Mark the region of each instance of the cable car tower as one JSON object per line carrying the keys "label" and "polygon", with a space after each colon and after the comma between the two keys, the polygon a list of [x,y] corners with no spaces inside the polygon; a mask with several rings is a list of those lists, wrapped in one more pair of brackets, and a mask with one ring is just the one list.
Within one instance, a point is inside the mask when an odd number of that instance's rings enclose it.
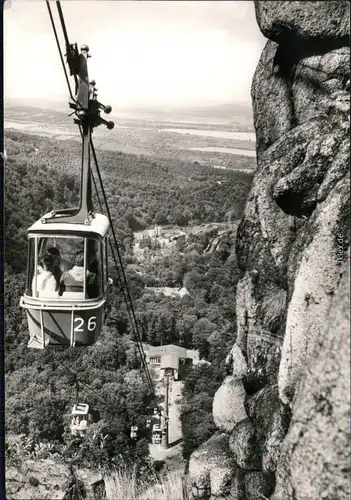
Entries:
{"label": "cable car tower", "polygon": [[[92,345],[98,337],[104,321],[105,313],[106,293],[109,281],[107,263],[107,237],[111,222],[108,217],[94,212],[92,197],[90,155],[91,145],[91,135],[95,127],[104,124],[110,131],[115,124],[100,117],[101,110],[108,114],[113,109],[98,102],[95,81],[89,81],[88,68],[89,49],[87,45],[82,46],[79,53],[77,44],[70,45],[65,31],[68,66],[76,84],[76,97],[70,101],[69,105],[75,115],[74,121],[79,127],[82,138],[82,150],[80,200],[79,207],[55,210],[44,215],[28,229],[29,250],[28,254],[27,288],[19,303],[26,310],[30,336],[28,347],[43,349],[48,346],[85,346]],[[48,6],[51,19],[51,12]]]}

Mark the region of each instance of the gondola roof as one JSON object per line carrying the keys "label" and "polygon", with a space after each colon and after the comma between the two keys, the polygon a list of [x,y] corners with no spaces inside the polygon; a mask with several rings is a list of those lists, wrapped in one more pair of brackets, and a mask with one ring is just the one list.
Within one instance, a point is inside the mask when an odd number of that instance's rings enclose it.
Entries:
{"label": "gondola roof", "polygon": [[87,404],[80,403],[75,405],[74,406],[72,410],[72,415],[86,415],[89,411],[89,405]]}
{"label": "gondola roof", "polygon": [[32,225],[27,231],[29,233],[55,233],[59,234],[66,233],[70,234],[73,233],[82,233],[82,236],[88,233],[95,233],[101,237],[105,236],[109,228],[109,220],[104,214],[96,214],[89,224],[75,224],[55,222],[56,223],[45,222],[45,218],[51,217],[52,213],[46,214]]}

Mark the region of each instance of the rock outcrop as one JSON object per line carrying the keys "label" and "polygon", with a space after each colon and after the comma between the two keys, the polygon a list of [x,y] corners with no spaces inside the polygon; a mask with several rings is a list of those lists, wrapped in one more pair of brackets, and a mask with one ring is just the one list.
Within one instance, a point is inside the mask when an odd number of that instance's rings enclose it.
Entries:
{"label": "rock outcrop", "polygon": [[348,265],[333,301],[326,328],[315,344],[314,352],[307,364],[304,376],[300,380],[296,393],[293,416],[288,434],[285,439],[277,470],[277,485],[273,500],[283,500],[287,498],[310,499],[345,499],[350,497],[349,457],[349,442],[350,436],[349,423],[350,345],[350,270]]}
{"label": "rock outcrop", "polygon": [[230,452],[228,438],[227,434],[219,434],[213,436],[193,453],[190,460],[189,467],[192,472],[189,483],[193,498],[207,498],[211,496],[226,496],[230,490],[232,477],[235,470],[235,462]]}
{"label": "rock outcrop", "polygon": [[102,498],[101,492],[104,488],[102,475],[87,469],[76,469],[61,461],[50,459],[27,459],[18,464],[9,466],[6,471],[6,499],[11,500],[68,500],[78,498],[89,500],[93,500],[96,498]]}
{"label": "rock outcrop", "polygon": [[[241,276],[237,289],[237,340],[226,361],[231,371],[214,398],[213,413],[216,426],[230,438],[225,448],[228,464],[233,458],[231,497],[235,500],[249,500],[268,498],[275,500],[345,500],[350,497],[349,476],[350,470],[347,457],[349,405],[349,319],[348,272],[350,181],[349,168],[350,92],[349,1],[309,2],[256,1],[255,6],[258,25],[268,40],[260,59],[252,83],[252,95],[257,143],[258,166],[243,218],[237,232],[236,253]],[[190,461],[189,475],[193,490],[197,488],[197,477],[193,465],[197,450]],[[208,478],[203,498],[219,496]],[[201,469],[201,456],[196,459],[196,470]],[[218,465],[215,459],[211,463],[214,468]]]}

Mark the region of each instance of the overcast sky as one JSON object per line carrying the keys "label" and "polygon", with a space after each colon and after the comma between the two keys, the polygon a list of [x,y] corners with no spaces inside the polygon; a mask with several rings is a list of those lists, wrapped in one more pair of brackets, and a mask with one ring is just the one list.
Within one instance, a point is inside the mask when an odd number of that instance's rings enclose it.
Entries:
{"label": "overcast sky", "polygon": [[[257,62],[266,40],[257,28],[253,2],[239,1],[104,1],[100,0],[84,1],[65,0],[61,3],[70,41],[89,45],[92,57],[89,61],[89,77],[96,80],[101,102],[123,106],[142,105],[191,105],[232,101],[249,103],[251,81]],[[57,100],[67,99],[67,88],[45,2],[30,0],[12,0],[12,5],[4,9],[4,42],[5,98],[41,98]],[[51,6],[64,48],[55,2],[51,2]]]}

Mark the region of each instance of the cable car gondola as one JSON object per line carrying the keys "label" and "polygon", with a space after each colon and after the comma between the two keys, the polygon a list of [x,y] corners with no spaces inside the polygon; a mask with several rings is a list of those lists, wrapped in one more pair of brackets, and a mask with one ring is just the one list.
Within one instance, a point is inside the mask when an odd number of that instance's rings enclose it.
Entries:
{"label": "cable car gondola", "polygon": [[137,439],[138,435],[138,426],[134,425],[132,426],[131,427],[130,435],[131,439]]}
{"label": "cable car gondola", "polygon": [[154,418],[161,418],[161,409],[157,407],[155,407],[153,411],[153,414]]}
{"label": "cable car gondola", "polygon": [[153,426],[152,431],[152,443],[155,444],[160,444],[162,440],[162,432],[161,427],[159,423],[155,423]]}
{"label": "cable car gondola", "polygon": [[72,436],[77,436],[84,437],[88,426],[92,421],[92,417],[89,411],[89,405],[87,404],[77,403],[73,408],[71,413],[72,417],[70,428]]}
{"label": "cable car gondola", "polygon": [[77,117],[74,121],[80,126],[83,140],[80,203],[79,208],[65,209],[46,214],[28,229],[28,262],[26,291],[19,304],[26,310],[30,337],[28,347],[43,349],[49,345],[58,346],[86,346],[94,344],[99,334],[104,321],[106,294],[108,284],[107,251],[107,239],[111,220],[104,215],[94,213],[92,200],[90,160],[91,136],[93,128],[103,123],[110,129],[114,126],[113,122],[107,122],[100,117],[100,108],[109,113],[112,107],[102,105],[97,101],[95,83],[88,80],[87,61],[89,48],[84,44],[79,55],[76,45],[68,45],[71,74],[79,75],[79,85],[76,100],[70,103],[70,107],[74,109]]}
{"label": "cable car gondola", "polygon": [[[73,346],[78,345],[92,345],[97,338],[103,322],[104,314],[105,295],[108,285],[108,279],[106,238],[109,226],[108,218],[103,215],[96,214],[89,225],[63,223],[53,224],[45,224],[49,213],[28,229],[29,247],[27,289],[25,295],[21,299],[21,306],[26,309],[30,336],[29,346],[43,348],[49,344]],[[39,255],[44,255],[54,248],[57,252],[57,261],[68,260],[58,284],[58,290],[41,290],[40,286],[42,282],[41,275],[45,275],[45,269],[41,271],[38,264],[42,259]]]}

